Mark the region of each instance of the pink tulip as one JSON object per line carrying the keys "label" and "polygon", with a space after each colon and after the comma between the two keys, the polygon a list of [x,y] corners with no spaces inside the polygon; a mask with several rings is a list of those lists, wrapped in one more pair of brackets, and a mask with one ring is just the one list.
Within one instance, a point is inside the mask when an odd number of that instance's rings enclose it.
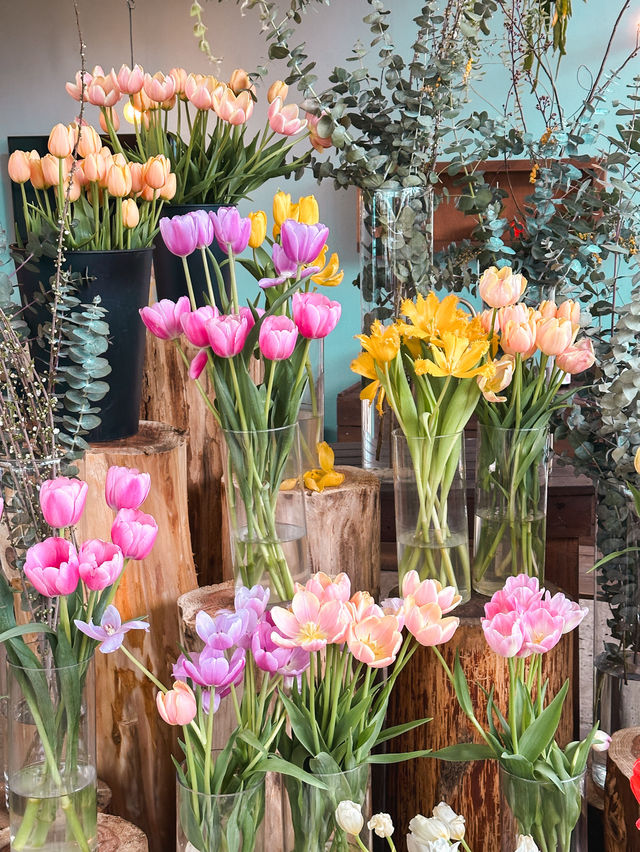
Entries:
{"label": "pink tulip", "polygon": [[208,341],[214,353],[220,357],[227,358],[232,357],[241,352],[251,329],[248,317],[241,315],[222,315],[206,321],[205,325],[208,337]]}
{"label": "pink tulip", "polygon": [[518,575],[508,577],[505,582],[504,590],[508,593],[513,593],[519,591],[517,590],[525,589],[532,593],[536,593],[540,592],[539,581],[537,577],[522,573]]}
{"label": "pink tulip", "polygon": [[382,616],[371,615],[358,622],[352,622],[348,629],[346,639],[351,654],[359,661],[372,668],[383,668],[393,663],[402,643],[402,636],[398,620],[394,615]]}
{"label": "pink tulip", "polygon": [[556,356],[561,354],[571,345],[574,334],[574,328],[570,320],[553,318],[542,319],[537,323],[536,344],[542,353],[548,356]]}
{"label": "pink tulip", "polygon": [[135,468],[129,468],[125,466],[111,466],[107,472],[105,484],[105,499],[107,503],[113,510],[128,509],[138,509],[148,495],[150,488],[150,475],[146,473],[141,473]]}
{"label": "pink tulip", "polygon": [[163,240],[169,251],[175,255],[183,257],[190,255],[195,250],[197,243],[198,233],[196,221],[186,213],[185,215],[177,215],[170,218],[166,217],[161,218],[159,223],[160,231]]}
{"label": "pink tulip", "polygon": [[197,704],[195,696],[188,684],[182,681],[176,681],[172,689],[165,693],[159,692],[156,697],[156,702],[158,713],[167,724],[177,726],[184,726],[190,724],[197,714]]}
{"label": "pink tulip", "polygon": [[309,339],[317,339],[324,338],[334,330],[341,315],[341,306],[339,302],[331,300],[323,294],[312,292],[307,293],[295,292],[292,298],[292,307],[293,319],[301,335]]}
{"label": "pink tulip", "polygon": [[519,323],[508,321],[503,328],[501,337],[500,344],[505,354],[514,356],[519,353],[524,357],[530,357],[536,347],[536,339],[537,331],[535,322],[532,320],[523,323]]}
{"label": "pink tulip", "polygon": [[515,657],[523,647],[524,637],[520,622],[521,615],[515,611],[507,613],[499,613],[490,618],[482,619],[482,626],[487,644],[498,655],[506,658]]}
{"label": "pink tulip", "polygon": [[136,509],[123,508],[119,510],[111,528],[111,540],[119,546],[126,559],[142,560],[150,553],[156,538],[158,531],[157,523],[153,517]]}
{"label": "pink tulip", "polygon": [[563,352],[556,357],[556,366],[566,373],[574,375],[589,369],[595,363],[595,356],[591,339],[584,338],[576,344],[567,347]]}
{"label": "pink tulip", "polygon": [[116,105],[122,96],[118,85],[117,78],[113,69],[110,73],[104,76],[95,75],[88,86],[86,97],[89,103],[102,108],[110,108]]}
{"label": "pink tulip", "polygon": [[413,570],[405,575],[402,586],[402,594],[405,599],[411,596],[418,607],[430,603],[437,603],[443,614],[451,611],[461,602],[462,597],[453,586],[443,587],[439,581],[431,579],[421,581],[417,571]]}
{"label": "pink tulip", "polygon": [[220,316],[219,310],[214,306],[206,305],[181,316],[181,323],[183,331],[189,342],[195,346],[202,348],[208,345],[209,341],[206,329],[206,321]]}
{"label": "pink tulip", "polygon": [[142,90],[144,82],[144,72],[142,67],[136,63],[132,69],[124,63],[117,74],[117,78],[118,86],[121,92],[128,95],[138,94]]}
{"label": "pink tulip", "polygon": [[42,483],[39,496],[40,504],[45,521],[53,528],[60,529],[76,525],[81,517],[85,506],[88,488],[87,483],[74,479],[63,477],[58,477]]}
{"label": "pink tulip", "polygon": [[25,575],[37,591],[41,594],[48,597],[71,594],[76,590],[79,580],[79,572],[78,557],[75,547],[70,542],[63,538],[50,537],[34,545],[28,549],[24,566]]}
{"label": "pink tulip", "polygon": [[208,76],[189,74],[184,81],[184,94],[189,101],[196,109],[204,111],[212,109],[213,105],[213,92],[219,88],[221,93],[225,88],[218,84],[214,77]]}
{"label": "pink tulip", "polygon": [[182,316],[189,314],[191,310],[189,297],[183,295],[175,303],[168,299],[164,299],[151,306],[143,307],[139,312],[143,322],[152,334],[160,339],[175,339],[181,336],[183,331],[181,321]]}
{"label": "pink tulip", "polygon": [[227,122],[233,126],[243,124],[251,117],[254,107],[254,102],[251,93],[247,91],[242,92],[236,96],[231,88],[227,87],[219,86],[212,92],[212,104],[213,108],[220,119]]}
{"label": "pink tulip", "polygon": [[304,587],[297,585],[297,590],[303,589],[310,592],[316,596],[321,603],[325,603],[333,600],[337,600],[345,603],[349,600],[351,593],[351,582],[349,577],[344,573],[340,573],[335,576],[331,576],[323,572],[315,572],[307,581]]}
{"label": "pink tulip", "polygon": [[492,308],[499,308],[516,304],[526,289],[527,279],[521,274],[515,274],[510,266],[504,266],[499,270],[493,266],[484,271],[478,285],[478,292],[483,301]]}
{"label": "pink tulip", "polygon": [[559,617],[563,619],[564,625],[561,632],[565,634],[576,628],[583,620],[588,613],[588,608],[579,606],[579,604],[569,599],[562,593],[557,593],[552,596],[550,592],[546,591],[543,604],[552,617]]}
{"label": "pink tulip", "polygon": [[531,653],[545,653],[553,648],[559,641],[563,633],[564,619],[560,616],[554,616],[546,607],[542,606],[536,609],[527,610],[521,617],[521,626],[524,636],[524,643],[518,655],[525,656]]}
{"label": "pink tulip", "polygon": [[305,117],[309,128],[309,139],[314,149],[321,153],[332,145],[331,137],[324,137],[318,134],[318,124],[323,116],[315,116],[312,114],[307,112]]}
{"label": "pink tulip", "polygon": [[83,542],[78,555],[79,567],[79,577],[90,591],[101,591],[113,585],[121,574],[124,566],[123,554],[118,546],[110,542],[106,542],[99,539]]}
{"label": "pink tulip", "polygon": [[300,647],[310,652],[319,650],[333,643],[339,644],[344,641],[350,621],[347,610],[340,600],[331,600],[323,603],[312,593],[305,590],[299,590],[294,595],[290,610],[276,606],[270,612],[278,632],[273,632],[272,639],[278,646],[287,648]]}
{"label": "pink tulip", "polygon": [[580,306],[578,302],[571,300],[566,300],[560,304],[557,309],[557,317],[569,320],[574,326],[580,326]]}
{"label": "pink tulip", "polygon": [[345,604],[349,613],[350,617],[353,622],[360,622],[371,616],[381,617],[385,615],[393,615],[397,617],[400,625],[398,629],[402,629],[404,622],[403,612],[399,618],[397,611],[389,612],[384,612],[381,606],[377,605],[369,592],[365,591],[357,591]]}
{"label": "pink tulip", "polygon": [[293,104],[284,105],[280,97],[276,97],[269,106],[268,113],[269,124],[272,131],[279,134],[289,136],[297,133],[304,129],[307,125],[307,120],[299,118],[299,109],[297,105]]}
{"label": "pink tulip", "polygon": [[174,96],[176,84],[174,78],[170,75],[165,76],[162,72],[158,71],[152,76],[147,73],[144,76],[144,81],[143,86],[145,93],[151,101],[158,103],[168,100]]}
{"label": "pink tulip", "polygon": [[285,315],[272,315],[265,318],[261,325],[259,333],[259,346],[263,356],[267,359],[272,361],[289,359],[294,350],[298,336],[298,331],[292,320]]}
{"label": "pink tulip", "polygon": [[208,354],[206,350],[202,349],[195,355],[190,364],[189,369],[189,377],[193,380],[198,380],[208,362]]}
{"label": "pink tulip", "polygon": [[209,213],[215,232],[216,239],[222,251],[227,252],[231,251],[236,255],[242,253],[247,247],[251,232],[251,221],[250,217],[242,218],[236,207],[220,207],[218,211]]}
{"label": "pink tulip", "polygon": [[214,238],[214,225],[206,210],[197,210],[188,213],[194,220],[196,224],[196,249],[202,249],[210,246]]}
{"label": "pink tulip", "polygon": [[[83,76],[81,71],[77,71],[75,77],[75,83],[67,82],[65,86],[67,92],[75,101],[81,101],[82,99],[83,85],[82,87]],[[84,99],[87,100],[87,88],[90,84],[92,80],[92,75],[86,71],[84,73]],[[102,69],[100,69],[100,73],[102,73]]]}
{"label": "pink tulip", "polygon": [[422,646],[432,646],[442,644],[450,640],[454,634],[459,624],[459,617],[449,617],[443,618],[443,613],[437,603],[428,603],[420,607],[410,595],[404,602],[405,626]]}

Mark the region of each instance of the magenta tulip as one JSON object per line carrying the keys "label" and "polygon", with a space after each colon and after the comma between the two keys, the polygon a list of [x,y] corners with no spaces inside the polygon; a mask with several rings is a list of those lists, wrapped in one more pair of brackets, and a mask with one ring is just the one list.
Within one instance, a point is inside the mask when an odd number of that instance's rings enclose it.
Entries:
{"label": "magenta tulip", "polygon": [[75,547],[64,538],[51,537],[30,547],[27,552],[24,568],[25,575],[37,591],[41,594],[48,597],[71,594],[76,590],[79,580],[79,570],[78,557]]}
{"label": "magenta tulip", "polygon": [[206,350],[202,348],[192,360],[189,367],[189,377],[193,380],[198,380],[208,362],[208,354]]}
{"label": "magenta tulip", "polygon": [[106,542],[99,539],[94,539],[83,543],[78,554],[80,578],[88,589],[92,591],[101,591],[114,584],[121,574],[124,566],[123,554],[118,546],[110,542]]}
{"label": "magenta tulip", "polygon": [[213,318],[218,317],[220,313],[217,307],[207,305],[185,314],[181,315],[181,323],[183,331],[189,342],[198,347],[202,348],[208,345],[208,338],[206,330],[206,321]]}
{"label": "magenta tulip", "polygon": [[240,216],[236,207],[220,207],[218,211],[209,213],[214,228],[217,241],[221,249],[226,252],[230,251],[234,254],[239,254],[245,250],[248,244],[251,233],[251,220]]}
{"label": "magenta tulip", "polygon": [[125,558],[137,560],[142,560],[150,553],[156,538],[158,531],[157,523],[153,517],[138,510],[124,508],[119,510],[111,528],[111,536],[113,543],[119,546]]}
{"label": "magenta tulip", "polygon": [[182,296],[175,303],[168,299],[161,300],[153,305],[142,308],[139,312],[143,322],[152,334],[160,339],[175,339],[181,336],[183,330],[181,322],[182,316],[189,314],[191,309],[190,302],[188,296]]}
{"label": "magenta tulip", "polygon": [[120,466],[111,466],[107,472],[105,484],[105,498],[108,505],[113,509],[117,511],[124,508],[129,509],[138,509],[148,495],[150,488],[150,475],[146,473],[140,473],[137,469]]}
{"label": "magenta tulip", "polygon": [[243,348],[249,333],[253,325],[246,315],[223,315],[206,321],[206,327],[209,343],[214,353],[220,357],[227,358],[237,355]]}
{"label": "magenta tulip", "polygon": [[288,218],[281,226],[281,245],[288,258],[297,264],[309,264],[316,260],[326,243],[329,230],[324,224],[307,225]]}
{"label": "magenta tulip", "polygon": [[196,249],[202,249],[210,246],[214,238],[214,225],[206,210],[197,210],[186,214],[193,218],[196,224]]}
{"label": "magenta tulip", "polygon": [[198,234],[197,229],[197,224],[192,216],[187,214],[183,215],[177,215],[170,218],[166,217],[160,219],[160,233],[165,244],[171,253],[178,256],[185,257],[193,253],[196,247]]}
{"label": "magenta tulip", "polygon": [[53,528],[61,529],[77,524],[84,510],[88,488],[87,483],[78,480],[65,477],[59,477],[43,482],[40,491],[39,500],[45,521]]}
{"label": "magenta tulip", "polygon": [[284,315],[266,317],[262,322],[259,333],[259,346],[264,357],[270,360],[284,360],[290,357],[294,349],[298,336],[298,331],[292,320]]}
{"label": "magenta tulip", "polygon": [[341,306],[339,302],[331,300],[323,294],[313,292],[307,293],[298,292],[293,294],[292,303],[293,319],[301,335],[306,338],[317,339],[326,337],[336,326],[341,314]]}

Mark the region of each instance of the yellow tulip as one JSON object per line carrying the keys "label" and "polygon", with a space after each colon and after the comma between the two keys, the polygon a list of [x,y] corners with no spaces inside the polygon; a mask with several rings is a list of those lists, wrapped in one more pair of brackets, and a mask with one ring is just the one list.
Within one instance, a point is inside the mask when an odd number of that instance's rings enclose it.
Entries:
{"label": "yellow tulip", "polygon": [[311,225],[319,223],[319,210],[317,201],[313,195],[308,195],[310,196],[301,197],[298,202],[298,221],[304,224]]}
{"label": "yellow tulip", "polygon": [[312,265],[322,265],[323,267],[319,273],[311,277],[312,282],[320,286],[337,286],[342,282],[344,275],[344,271],[339,269],[339,259],[337,253],[332,254],[328,263],[324,265],[326,253],[326,245],[319,257],[320,263],[316,262]]}
{"label": "yellow tulip", "polygon": [[395,325],[385,327],[379,320],[375,320],[371,327],[371,331],[370,335],[361,334],[356,336],[365,351],[370,353],[376,362],[383,363],[392,361],[397,356],[400,346],[400,333]]}
{"label": "yellow tulip", "polygon": [[494,372],[493,376],[489,376],[482,374],[477,376],[476,380],[485,399],[489,402],[494,403],[506,401],[507,397],[496,395],[510,385],[512,380],[515,366],[515,357],[511,355],[506,355],[497,361],[490,362],[494,368]]}
{"label": "yellow tulip", "polygon": [[307,471],[303,474],[304,485],[308,489],[317,492],[321,492],[327,487],[335,487],[340,485],[344,482],[345,476],[342,472],[335,471],[334,467],[335,457],[334,452],[327,442],[322,442],[317,445],[317,450],[320,468]]}
{"label": "yellow tulip", "polygon": [[262,245],[266,237],[267,220],[267,216],[265,211],[260,210],[255,212],[250,212],[248,215],[251,222],[251,232],[249,240],[249,246],[255,249]]}
{"label": "yellow tulip", "polygon": [[401,304],[401,313],[408,317],[412,325],[402,324],[402,334],[408,337],[420,337],[426,339],[439,339],[444,332],[463,332],[470,319],[469,315],[458,308],[458,297],[454,294],[449,294],[440,302],[435,293],[430,292],[425,299],[422,295],[418,295],[415,302],[408,299]]}
{"label": "yellow tulip", "polygon": [[376,405],[378,412],[382,417],[385,391],[381,386],[376,369],[375,362],[372,355],[367,352],[362,352],[358,357],[351,362],[351,370],[356,373],[364,377],[372,380],[370,384],[363,388],[360,393],[360,399],[369,401],[370,405],[374,402],[377,394],[378,398]]}
{"label": "yellow tulip", "polygon": [[273,201],[273,215],[274,223],[273,232],[274,240],[279,235],[281,226],[285,220],[292,218],[297,219],[297,205],[292,205],[291,200],[291,195],[282,191],[278,191],[274,196]]}
{"label": "yellow tulip", "polygon": [[491,363],[478,365],[480,360],[488,352],[489,345],[488,341],[471,341],[452,332],[443,332],[442,337],[442,343],[438,345],[431,343],[430,348],[434,360],[419,359],[414,362],[414,368],[417,376],[427,374],[440,377],[449,376],[460,378],[472,378],[479,375],[492,376],[496,370]]}

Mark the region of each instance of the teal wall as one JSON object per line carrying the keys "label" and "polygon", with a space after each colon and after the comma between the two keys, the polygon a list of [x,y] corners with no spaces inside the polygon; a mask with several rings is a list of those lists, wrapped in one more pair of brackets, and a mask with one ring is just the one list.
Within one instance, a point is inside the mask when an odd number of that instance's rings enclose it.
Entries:
{"label": "teal wall", "polygon": [[[64,82],[71,79],[79,64],[72,3],[59,0],[30,0],[28,14],[32,24],[25,31],[25,6],[3,4],[0,32],[0,163],[0,225],[12,234],[9,191],[6,176],[6,135],[48,133],[53,123],[72,121],[77,107],[64,90]],[[331,227],[330,249],[339,253],[345,272],[344,284],[328,293],[342,302],[343,316],[336,332],[329,338],[325,353],[327,428],[328,437],[335,437],[335,395],[355,380],[348,365],[359,349],[352,336],[359,331],[359,293],[351,284],[357,272],[356,235],[356,191],[336,191],[326,182],[319,188],[310,174],[301,181],[265,186],[244,209],[270,208],[272,193],[282,187],[296,196],[315,192],[319,200],[322,220]],[[191,34],[188,0],[137,0],[134,15],[135,60],[151,71],[181,65],[192,71],[207,71],[207,64]],[[562,62],[558,83],[562,101],[570,112],[578,106],[591,74],[595,73],[622,0],[591,0],[575,3],[569,35],[569,54]],[[360,19],[367,11],[365,0],[334,0],[329,7],[313,7],[306,16],[299,34],[311,45],[311,53],[318,59],[320,87],[334,64],[343,64],[358,37],[366,41],[367,31]],[[249,69],[268,62],[256,15],[249,11],[244,17],[236,5],[228,0],[221,5],[210,1],[204,8],[213,50],[224,57],[222,76],[238,65]],[[89,68],[97,62],[107,67],[129,61],[127,7],[121,0],[81,0],[79,6]],[[500,44],[487,49],[483,78],[473,83],[471,94],[473,106],[501,113],[509,81],[498,54]],[[410,43],[419,0],[393,0],[392,31],[400,46]],[[613,46],[610,65],[614,68],[635,43],[640,10],[623,24]],[[533,133],[541,134],[544,128],[533,103],[528,99],[526,109]],[[616,90],[619,98],[623,93],[623,83],[640,71],[640,58],[629,64]],[[282,63],[273,63],[273,79],[285,74]],[[245,281],[244,292],[254,292],[252,282]],[[98,119],[93,107],[87,117]]]}

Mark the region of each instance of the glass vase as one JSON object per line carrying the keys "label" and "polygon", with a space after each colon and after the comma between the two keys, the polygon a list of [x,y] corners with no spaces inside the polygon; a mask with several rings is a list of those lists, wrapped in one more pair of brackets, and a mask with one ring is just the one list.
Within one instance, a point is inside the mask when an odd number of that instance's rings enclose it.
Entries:
{"label": "glass vase", "polygon": [[530,836],[538,848],[547,852],[587,852],[586,800],[584,796],[585,773],[567,780],[560,781],[558,786],[549,781],[529,780],[513,775],[500,766],[501,852],[514,852],[518,844],[518,836]]}
{"label": "glass vase", "polygon": [[546,539],[546,518],[550,447],[549,430],[547,426],[531,429],[508,429],[479,423],[478,430],[476,462],[473,579],[473,588],[484,595],[490,596],[502,587],[508,577],[523,573],[536,577],[543,583]]}
{"label": "glass vase", "polygon": [[294,593],[294,583],[305,579],[308,572],[308,550],[299,425],[295,424],[281,428],[249,432],[225,430],[226,460],[226,489],[227,509],[234,575],[238,584],[250,587],[258,583],[271,588],[271,602],[290,601]]}
{"label": "glass vase", "polygon": [[56,667],[47,651],[40,653],[38,643],[25,646],[18,666],[15,652],[9,649],[8,680],[9,699],[7,773],[11,844],[12,852],[34,852],[38,850],[61,852],[93,852],[98,848],[97,833],[95,726],[95,688],[93,659],[65,667]]}
{"label": "glass vase", "polygon": [[[349,852],[360,848],[354,837],[350,837],[342,830],[338,828],[335,819],[335,812],[339,802],[347,800],[362,805],[363,816],[370,812],[369,764],[364,764],[354,768],[335,773],[312,772],[314,776],[323,782],[325,789],[310,785],[288,776],[283,776],[286,792],[283,817],[285,842],[285,852]],[[365,826],[359,837],[370,849],[371,835]]]}
{"label": "glass vase", "polygon": [[263,824],[265,805],[265,793],[264,782],[258,783],[254,787],[231,794],[221,795],[209,794],[193,790],[183,784],[178,776],[177,788],[176,852],[266,852]]}
{"label": "glass vase", "polygon": [[[640,525],[630,493],[619,483],[600,481],[597,488],[597,505],[596,560],[615,553],[615,557],[596,569],[594,604],[594,721],[598,721],[601,728],[611,735],[619,730],[640,725],[640,552],[636,548],[640,547]],[[595,782],[604,789],[606,773],[606,753],[592,752],[592,775]]]}
{"label": "glass vase", "polygon": [[465,603],[469,599],[471,590],[468,539],[467,498],[463,433],[431,437],[407,437],[399,429],[393,432],[393,459],[396,532],[400,589],[404,577],[410,570],[416,570],[422,579],[437,579],[444,586],[455,586]]}
{"label": "glass vase", "polygon": [[[418,186],[362,191],[359,197],[359,252],[360,268],[358,282],[361,293],[362,331],[368,334],[373,321],[379,320],[385,324],[400,315],[403,299],[414,298],[419,293],[425,294],[433,285],[430,275],[433,257],[433,193],[429,187]],[[374,408],[365,399],[362,403],[362,451],[363,467],[371,469],[387,469],[390,474],[392,433],[398,424],[388,410],[381,419]]]}
{"label": "glass vase", "polygon": [[313,418],[320,423],[320,431],[324,432],[324,339],[313,339],[310,343],[306,366],[308,382],[301,401],[299,417],[299,421]]}

